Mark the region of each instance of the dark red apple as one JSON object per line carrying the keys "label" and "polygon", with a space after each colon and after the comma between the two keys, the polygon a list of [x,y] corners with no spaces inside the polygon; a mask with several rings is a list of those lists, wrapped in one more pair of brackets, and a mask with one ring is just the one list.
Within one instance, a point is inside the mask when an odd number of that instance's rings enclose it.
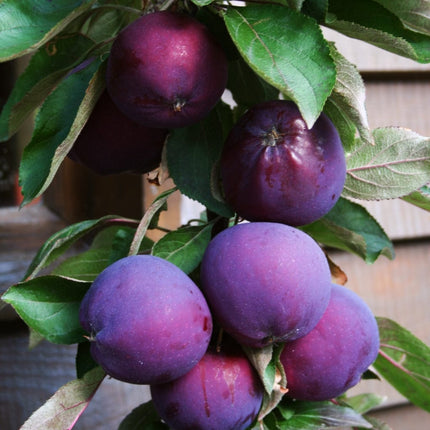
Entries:
{"label": "dark red apple", "polygon": [[280,357],[286,373],[288,391],[287,395],[296,399],[313,401],[326,400],[339,396],[358,383],[362,375],[377,357],[379,346],[379,333],[377,323],[370,309],[360,296],[347,288],[337,285],[333,285],[330,301],[325,313],[314,329],[308,335],[286,344]]}
{"label": "dark red apple", "polygon": [[261,406],[264,390],[254,369],[238,345],[223,345],[221,351],[210,349],[193,369],[185,375],[173,381],[163,384],[151,386],[151,393],[154,405],[162,418],[174,430],[242,430],[248,428],[256,417]]}
{"label": "dark red apple", "polygon": [[81,302],[79,315],[81,324],[88,333],[91,340],[91,353],[95,361],[99,363],[110,376],[126,382],[140,384],[162,383],[175,379],[185,374],[195,366],[206,352],[212,332],[212,319],[206,302],[201,292],[191,279],[175,265],[158,257],[147,255],[128,256],[117,261],[104,270],[95,280]]}
{"label": "dark red apple", "polygon": [[107,75],[107,87],[110,95],[118,107],[128,116],[135,121],[150,127],[174,128],[190,125],[204,118],[216,104],[222,95],[227,83],[227,62],[224,52],[203,24],[188,15],[165,11],[147,14],[138,19],[120,32],[112,47],[108,62]]}
{"label": "dark red apple", "polygon": [[248,110],[232,129],[226,141],[221,160],[220,169],[225,198],[238,215],[250,221],[274,221],[296,226],[308,224],[322,217],[334,206],[342,191],[346,175],[346,163],[343,149],[337,130],[327,116],[322,114],[311,129],[308,128],[297,106],[291,101],[277,100],[259,104]]}
{"label": "dark red apple", "polygon": [[84,165],[93,171],[102,175],[117,174],[127,172],[143,174],[153,170],[160,164],[163,146],[168,133],[167,129],[146,127],[132,121],[119,110],[105,91],[100,97],[89,118],[68,155],[72,159]]}
{"label": "dark red apple", "polygon": [[280,223],[255,222],[240,224],[226,229],[214,237],[206,249],[201,266],[201,285],[213,315],[225,331],[241,343],[254,347],[262,347],[275,342],[281,342],[298,338],[306,334],[315,327],[327,307],[331,289],[331,277],[327,260],[322,250],[312,238],[298,229]]}

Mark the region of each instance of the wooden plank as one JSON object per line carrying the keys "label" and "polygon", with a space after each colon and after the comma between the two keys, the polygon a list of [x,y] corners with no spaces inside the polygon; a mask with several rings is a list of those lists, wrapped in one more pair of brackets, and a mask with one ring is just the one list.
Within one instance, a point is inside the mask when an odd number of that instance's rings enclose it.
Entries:
{"label": "wooden plank", "polygon": [[[430,136],[430,123],[427,116],[430,111],[430,75],[427,81],[408,80],[366,81],[366,104],[370,126],[373,129],[378,127],[397,126],[408,128],[424,136]],[[430,213],[399,200],[399,199],[386,201],[372,202],[364,202],[360,201],[381,224],[392,239],[410,239],[416,237],[430,237]]]}
{"label": "wooden plank", "polygon": [[[56,345],[47,342],[43,342],[32,350],[28,350],[28,334],[25,327],[3,323],[0,326],[0,421],[2,430],[17,430],[34,411],[44,404],[62,385],[76,378],[75,365],[76,346]],[[149,387],[123,383],[106,377],[90,404],[79,420],[74,430],[91,430],[116,429],[123,418],[134,408],[149,398]]]}
{"label": "wooden plank", "polygon": [[366,106],[368,114],[369,122],[371,128],[390,126],[399,126],[411,129],[420,134],[426,136],[430,136],[430,123],[428,120],[428,115],[430,111],[430,73],[426,80],[416,80],[412,79],[396,80],[384,80],[386,81],[366,79]]}
{"label": "wooden plank", "polygon": [[[54,233],[64,227],[65,223],[56,216],[40,203],[39,204],[28,206],[20,210],[16,207],[13,207],[0,209],[0,294],[2,294],[7,288],[21,280],[40,246]],[[0,311],[0,321],[9,320],[16,320],[17,316],[10,306],[7,306]]]}
{"label": "wooden plank", "polygon": [[108,214],[112,214],[139,219],[143,214],[143,194],[142,177],[138,175],[127,174],[103,176],[97,174],[67,158],[64,161],[52,183],[44,194],[44,201],[47,207],[57,214],[68,223],[72,223],[86,219],[98,218]]}
{"label": "wooden plank", "polygon": [[427,412],[413,405],[404,405],[398,407],[379,410],[371,413],[370,415],[386,423],[394,430],[421,430],[430,429],[430,414]]}

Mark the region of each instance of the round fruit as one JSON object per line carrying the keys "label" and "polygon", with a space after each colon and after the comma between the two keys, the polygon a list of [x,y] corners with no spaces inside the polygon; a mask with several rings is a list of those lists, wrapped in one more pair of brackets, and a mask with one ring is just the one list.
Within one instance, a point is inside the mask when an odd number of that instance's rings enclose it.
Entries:
{"label": "round fruit", "polygon": [[365,302],[354,292],[338,285],[333,285],[330,302],[325,313],[315,328],[307,335],[292,342],[286,343],[280,358],[286,373],[288,391],[287,395],[293,398],[312,401],[327,400],[338,396],[358,383],[362,375],[377,357],[379,346],[379,335],[377,323],[371,311]]}
{"label": "round fruit", "polygon": [[295,339],[308,333],[317,323],[323,314],[328,304],[331,287],[331,277],[329,267],[325,256],[321,249],[312,238],[298,229],[279,223],[256,222],[236,225],[221,232],[209,243],[202,260],[201,273],[202,288],[213,314],[224,329],[241,343],[255,347],[261,347],[272,343]]}
{"label": "round fruit", "polygon": [[84,165],[96,173],[103,175],[116,174],[127,172],[143,174],[153,170],[160,164],[163,146],[168,133],[167,129],[145,127],[132,121],[119,110],[112,101],[106,90],[101,96],[94,108],[87,122],[76,140],[72,149],[68,154],[70,158]]}
{"label": "round fruit", "polygon": [[232,129],[226,141],[221,158],[220,171],[226,200],[241,217],[251,221],[273,221],[295,226],[311,223],[324,215],[334,206],[342,191],[346,175],[346,166],[344,152],[337,130],[329,119],[323,113],[309,130],[296,105],[290,101],[278,100],[259,104],[248,110]]}
{"label": "round fruit", "polygon": [[112,264],[98,276],[84,297],[80,309],[80,320],[82,327],[90,333],[92,357],[113,377],[126,382],[141,384],[161,383],[177,378],[187,372],[196,365],[207,350],[212,330],[212,320],[206,301],[198,288],[184,272],[170,262],[154,256],[141,255],[126,257]]}
{"label": "round fruit", "polygon": [[107,75],[107,88],[113,100],[122,111],[133,120],[147,126],[154,127],[173,128],[187,126],[204,118],[219,100],[226,86],[228,65],[225,54],[204,25],[188,15],[163,11],[145,15],[132,23],[121,32],[113,44],[108,62]]}
{"label": "round fruit", "polygon": [[208,351],[197,365],[190,372],[174,381],[164,384],[151,386],[151,393],[154,405],[163,420],[172,428],[176,430],[239,430],[246,429],[256,417],[261,406],[264,391],[256,373],[247,358],[238,346],[223,347],[222,352]]}

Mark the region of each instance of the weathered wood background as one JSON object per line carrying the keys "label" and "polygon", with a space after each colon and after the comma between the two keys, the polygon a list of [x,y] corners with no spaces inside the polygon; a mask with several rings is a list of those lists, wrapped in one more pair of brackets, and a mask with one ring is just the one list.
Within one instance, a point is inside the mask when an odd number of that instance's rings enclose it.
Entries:
{"label": "weathered wood background", "polygon": [[[102,179],[68,161],[45,196],[44,202],[19,211],[14,207],[0,210],[0,292],[19,280],[37,249],[49,236],[67,222],[114,213],[138,218],[159,190],[138,177],[126,175]],[[376,315],[390,317],[406,327],[425,342],[430,345],[430,272],[430,214],[397,200],[365,204],[395,241],[396,258],[393,262],[382,257],[373,265],[367,265],[357,257],[337,251],[331,252],[331,257],[347,274],[349,287],[364,297]],[[0,310],[0,429],[15,430],[62,385],[75,377],[74,370],[75,348],[44,343],[33,350],[28,349],[28,332],[9,307]],[[394,125],[403,126],[430,137],[430,65],[423,66],[327,31],[328,37],[335,41],[346,57],[359,66],[364,75],[367,91],[367,105],[371,127]],[[80,430],[114,430],[125,415],[148,397],[147,388],[106,380],[76,427]],[[411,405],[385,383],[372,381],[360,385],[354,392],[372,391],[387,396],[386,406],[373,414],[391,425],[394,430],[421,430],[430,428],[430,415]],[[175,227],[199,210],[199,206],[176,195],[170,202],[170,210],[161,217],[165,227]]]}

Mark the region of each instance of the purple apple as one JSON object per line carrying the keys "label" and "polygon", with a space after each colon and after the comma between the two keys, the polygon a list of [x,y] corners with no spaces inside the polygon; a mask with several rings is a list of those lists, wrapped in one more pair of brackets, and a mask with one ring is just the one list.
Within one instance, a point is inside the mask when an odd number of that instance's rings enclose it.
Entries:
{"label": "purple apple", "polygon": [[165,11],[144,15],[122,30],[113,44],[108,62],[107,75],[107,88],[114,102],[125,114],[135,121],[149,127],[175,128],[190,125],[204,118],[219,100],[226,86],[228,65],[224,52],[203,24],[188,15]]}
{"label": "purple apple", "polygon": [[98,276],[84,297],[80,309],[80,323],[90,336],[92,357],[113,377],[126,382],[140,384],[160,383],[178,378],[193,368],[206,352],[212,332],[212,319],[206,301],[198,288],[184,272],[170,262],[154,256],[146,255],[126,257],[112,264]]}
{"label": "purple apple", "polygon": [[375,360],[379,349],[379,333],[376,321],[370,309],[360,296],[345,287],[333,284],[331,298],[326,311],[316,327],[306,336],[291,342],[287,342],[281,355],[281,362],[285,369],[287,380],[288,396],[296,399],[313,401],[328,400],[340,395],[358,383],[362,375]]}
{"label": "purple apple", "polygon": [[168,129],[146,127],[132,121],[119,110],[105,91],[98,100],[87,122],[76,140],[72,149],[68,154],[70,158],[84,165],[96,173],[103,175],[116,174],[127,172],[143,174],[153,170],[160,164],[163,146],[168,133]]}
{"label": "purple apple", "polygon": [[172,428],[176,430],[240,430],[248,428],[256,417],[261,406],[264,391],[257,374],[239,346],[228,345],[222,348],[220,352],[213,350],[208,351],[197,365],[185,375],[173,381],[163,384],[151,386],[151,393],[154,405],[163,420]]}
{"label": "purple apple", "polygon": [[342,192],[346,176],[346,163],[343,149],[337,130],[327,116],[323,114],[318,118],[313,127],[309,129],[296,105],[292,101],[276,100],[255,105],[245,113],[232,129],[225,143],[220,164],[220,172],[226,200],[239,216],[251,221],[266,221],[279,222],[294,226],[304,225],[313,222],[327,213],[335,204]]}
{"label": "purple apple", "polygon": [[300,230],[280,223],[256,222],[236,225],[221,232],[209,243],[202,260],[201,273],[202,290],[206,297],[213,315],[224,329],[239,342],[254,347],[262,347],[272,343],[295,339],[305,335],[318,323],[328,304],[331,287],[331,276],[327,260],[322,250],[312,238]]}

